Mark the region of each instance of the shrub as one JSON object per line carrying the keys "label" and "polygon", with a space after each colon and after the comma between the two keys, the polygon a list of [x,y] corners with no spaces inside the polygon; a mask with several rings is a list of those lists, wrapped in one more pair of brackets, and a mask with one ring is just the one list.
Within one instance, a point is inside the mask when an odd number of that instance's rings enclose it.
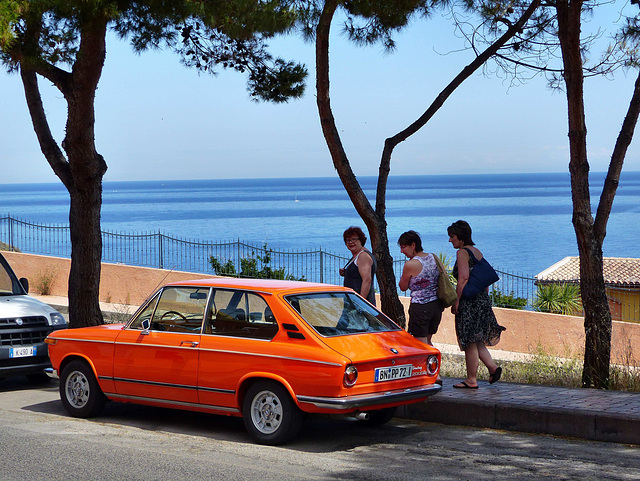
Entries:
{"label": "shrub", "polygon": [[548,284],[539,284],[535,299],[533,305],[534,309],[538,311],[545,312],[568,315],[572,315],[576,313],[580,307],[580,300],[579,285],[571,283],[552,283]]}
{"label": "shrub", "polygon": [[519,309],[521,310],[525,308],[527,304],[527,299],[519,297],[515,297],[513,290],[507,295],[498,290],[494,287],[491,291],[490,295],[494,306],[513,309]]}
{"label": "shrub", "polygon": [[52,272],[41,272],[38,276],[33,286],[35,291],[41,295],[51,295],[53,285],[55,281],[56,275]]}
{"label": "shrub", "polygon": [[248,258],[244,258],[240,259],[240,272],[237,274],[237,269],[232,260],[227,260],[223,265],[215,256],[210,256],[210,263],[214,272],[218,275],[265,279],[295,280],[306,281],[304,276],[298,278],[291,274],[286,273],[285,267],[277,268],[271,267],[273,249],[269,248],[267,244],[264,244],[263,249],[264,255],[257,255],[255,251],[252,251],[252,256]]}
{"label": "shrub", "polygon": [[448,256],[442,252],[438,254],[439,258],[446,270],[449,274],[449,278],[454,287],[457,285],[457,280],[451,273],[453,268],[452,263],[452,259]]}

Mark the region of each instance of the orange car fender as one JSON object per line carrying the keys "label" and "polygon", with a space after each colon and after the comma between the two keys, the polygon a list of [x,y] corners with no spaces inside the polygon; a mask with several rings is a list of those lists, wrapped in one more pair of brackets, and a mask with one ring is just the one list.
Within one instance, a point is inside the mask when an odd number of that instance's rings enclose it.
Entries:
{"label": "orange car fender", "polygon": [[93,362],[85,354],[78,352],[68,352],[61,358],[58,374],[61,375],[64,369],[68,363],[74,360],[81,360],[86,362],[91,368],[97,380],[98,378],[97,371]]}
{"label": "orange car fender", "polygon": [[58,371],[58,375],[61,376],[63,370],[70,361],[77,360],[81,360],[87,363],[91,369],[102,390],[109,392],[116,391],[113,387],[113,381],[106,381],[100,378],[97,372],[96,366],[90,358],[84,354],[79,352],[69,352],[64,355],[60,362]]}
{"label": "orange car fender", "polygon": [[239,386],[236,392],[236,401],[241,411],[245,394],[251,384],[256,381],[267,379],[277,382],[286,388],[294,402],[298,405],[295,393],[290,384],[282,377],[269,372],[254,372],[244,375],[239,381]]}

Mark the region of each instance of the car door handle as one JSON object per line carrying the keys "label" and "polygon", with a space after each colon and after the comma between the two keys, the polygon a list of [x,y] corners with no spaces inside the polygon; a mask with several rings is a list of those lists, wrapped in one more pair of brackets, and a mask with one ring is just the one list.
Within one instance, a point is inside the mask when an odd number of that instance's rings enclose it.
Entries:
{"label": "car door handle", "polygon": [[199,342],[183,340],[180,344],[182,346],[184,344],[190,344],[191,347],[197,347],[199,344]]}

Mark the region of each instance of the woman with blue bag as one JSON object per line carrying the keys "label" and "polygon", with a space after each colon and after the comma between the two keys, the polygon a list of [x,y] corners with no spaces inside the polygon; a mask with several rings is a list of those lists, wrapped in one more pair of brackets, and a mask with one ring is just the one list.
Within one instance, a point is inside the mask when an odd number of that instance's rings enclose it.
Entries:
{"label": "woman with blue bag", "polygon": [[450,309],[455,316],[455,326],[460,349],[465,353],[467,378],[452,387],[457,388],[478,389],[477,373],[480,360],[484,363],[490,374],[489,381],[492,385],[500,379],[503,370],[493,360],[487,346],[497,345],[504,327],[498,324],[492,309],[492,304],[487,287],[498,280],[497,274],[484,258],[480,250],[476,248],[471,236],[472,230],[467,221],[459,220],[448,227],[449,241],[457,251],[455,264],[452,273],[457,279],[457,299]]}

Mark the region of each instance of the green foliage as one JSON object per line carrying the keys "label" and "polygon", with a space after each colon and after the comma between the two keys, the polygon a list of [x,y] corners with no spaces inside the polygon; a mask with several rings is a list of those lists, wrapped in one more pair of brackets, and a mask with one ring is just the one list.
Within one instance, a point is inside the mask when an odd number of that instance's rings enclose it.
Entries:
{"label": "green foliage", "polygon": [[214,271],[217,275],[226,276],[236,276],[236,270],[235,266],[231,260],[227,260],[226,264],[222,264],[218,259],[213,256],[210,256],[210,263]]}
{"label": "green foliage", "polygon": [[297,17],[286,1],[276,0],[259,1],[229,0],[222,2],[169,2],[160,0],[147,2],[96,0],[71,1],[63,0],[29,1],[7,0],[0,2],[0,60],[11,70],[17,70],[21,62],[27,61],[40,75],[51,74],[53,67],[73,66],[78,56],[81,35],[89,33],[93,28],[105,23],[123,39],[128,39],[136,52],[154,48],[168,48],[178,53],[186,66],[214,74],[216,68],[232,69],[247,75],[247,86],[252,98],[266,101],[281,102],[302,96],[307,72],[303,65],[272,57],[267,51],[266,39],[289,30]]}
{"label": "green foliage", "polygon": [[19,19],[19,13],[24,7],[24,1],[14,0],[4,0],[0,2],[0,49],[3,49],[11,44],[15,39],[15,34],[13,26]]}
{"label": "green foliage", "polygon": [[545,312],[568,315],[573,315],[580,307],[580,289],[578,284],[564,283],[551,283],[549,284],[539,284],[535,299],[533,305],[534,309],[538,311]]}
{"label": "green foliage", "polygon": [[345,29],[350,39],[356,43],[371,44],[381,40],[386,49],[393,49],[395,45],[391,35],[406,26],[414,15],[419,14],[427,15],[434,2],[422,0],[399,0],[395,1],[381,0],[352,0],[343,4],[347,14]]}
{"label": "green foliage", "polygon": [[514,309],[524,309],[527,304],[527,299],[519,297],[515,297],[513,290],[508,295],[504,294],[500,291],[493,287],[490,294],[494,306],[498,307]]}
{"label": "green foliage", "polygon": [[448,273],[449,277],[450,280],[454,287],[457,285],[457,279],[453,276],[451,272],[453,267],[452,264],[452,258],[441,252],[438,255],[438,257],[442,263]]}
{"label": "green foliage", "polygon": [[210,256],[210,263],[214,272],[218,275],[243,277],[247,278],[268,279],[293,280],[306,281],[304,276],[298,278],[291,274],[287,274],[285,267],[277,268],[271,267],[273,249],[269,248],[265,243],[262,250],[263,255],[259,255],[252,251],[252,256],[248,258],[244,258],[240,259],[240,272],[238,273],[233,261],[227,260],[223,265],[215,256]]}

